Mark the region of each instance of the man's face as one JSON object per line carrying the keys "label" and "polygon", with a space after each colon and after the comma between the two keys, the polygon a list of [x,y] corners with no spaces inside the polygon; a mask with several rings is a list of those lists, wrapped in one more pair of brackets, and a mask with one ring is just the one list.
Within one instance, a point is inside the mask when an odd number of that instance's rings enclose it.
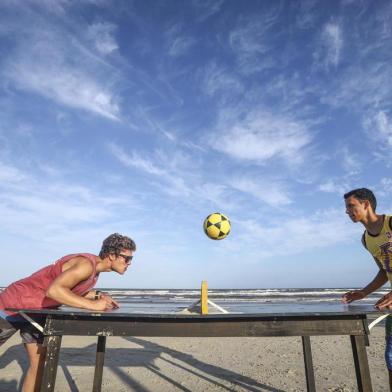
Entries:
{"label": "man's face", "polygon": [[358,200],[355,196],[350,196],[349,198],[345,199],[346,211],[350,218],[353,222],[358,222],[362,221],[365,217],[366,216],[367,208],[369,207],[369,203],[367,200],[363,201]]}
{"label": "man's face", "polygon": [[111,256],[111,268],[112,270],[117,272],[120,274],[124,274],[131,263],[131,259],[133,255],[133,251],[123,249],[119,254],[118,256],[112,255]]}

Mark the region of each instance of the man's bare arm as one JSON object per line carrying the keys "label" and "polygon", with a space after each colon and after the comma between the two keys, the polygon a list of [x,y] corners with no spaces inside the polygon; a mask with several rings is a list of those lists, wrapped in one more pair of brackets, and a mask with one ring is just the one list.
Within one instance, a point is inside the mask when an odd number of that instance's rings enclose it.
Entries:
{"label": "man's bare arm", "polygon": [[93,271],[93,267],[90,261],[85,258],[79,258],[74,265],[59,275],[52,283],[49,287],[46,293],[46,296],[62,304],[75,307],[93,310],[104,310],[110,308],[110,307],[104,299],[95,300],[91,300],[78,295],[72,292],[72,288],[76,286],[79,283],[89,278]]}
{"label": "man's bare arm", "polygon": [[374,279],[366,286],[362,289],[348,292],[343,295],[342,300],[344,303],[348,303],[365,298],[365,297],[378,289],[384,285],[388,280],[387,274],[384,269],[380,269]]}
{"label": "man's bare arm", "polygon": [[377,290],[381,287],[388,281],[388,277],[385,270],[381,269],[380,269],[378,273],[371,283],[370,281],[370,283],[361,290],[364,291],[365,295],[366,296]]}

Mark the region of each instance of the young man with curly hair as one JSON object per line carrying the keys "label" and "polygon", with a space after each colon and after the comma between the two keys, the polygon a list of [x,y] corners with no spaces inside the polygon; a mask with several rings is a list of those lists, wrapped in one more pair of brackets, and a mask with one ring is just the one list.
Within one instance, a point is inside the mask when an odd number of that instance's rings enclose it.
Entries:
{"label": "young man with curly hair", "polygon": [[29,360],[29,368],[25,376],[22,392],[33,392],[39,388],[44,355],[43,344],[43,336],[40,332],[18,315],[4,309],[11,308],[19,309],[54,308],[64,305],[98,311],[102,311],[119,307],[118,303],[108,295],[93,289],[101,272],[110,272],[114,271],[120,274],[124,274],[131,262],[136,246],[133,240],[128,237],[115,233],[106,238],[103,242],[101,250],[98,256],[87,253],[72,254],[63,257],[52,264],[41,269],[28,277],[15,282],[10,285],[0,293],[0,317],[4,326],[0,328],[0,346],[19,329]]}
{"label": "young man with curly hair", "polygon": [[[365,230],[362,236],[362,243],[373,257],[379,268],[377,275],[374,278],[367,286],[360,290],[351,291],[343,295],[343,302],[347,303],[364,298],[384,285],[388,280],[392,283],[392,216],[377,214],[376,211],[377,201],[372,191],[365,188],[360,188],[349,192],[344,195],[346,208],[346,212],[354,223],[360,222],[364,226]],[[386,324],[386,341],[385,358],[389,374],[390,391],[392,392],[392,316],[388,316]],[[374,306],[379,309],[392,309],[392,291],[381,298]]]}

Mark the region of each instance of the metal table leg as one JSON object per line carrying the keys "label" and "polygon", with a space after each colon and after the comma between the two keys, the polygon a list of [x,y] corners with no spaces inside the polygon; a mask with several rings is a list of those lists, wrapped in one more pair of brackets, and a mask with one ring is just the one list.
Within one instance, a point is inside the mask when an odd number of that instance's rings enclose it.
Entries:
{"label": "metal table leg", "polygon": [[97,349],[96,358],[96,362],[94,375],[93,388],[92,392],[100,392],[101,390],[104,361],[105,353],[106,340],[106,336],[98,336]]}
{"label": "metal table leg", "polygon": [[59,353],[61,345],[62,336],[45,336],[44,343],[43,343],[46,348],[46,353],[43,372],[41,383],[40,392],[53,392],[54,390],[57,371],[58,362],[59,358]]}
{"label": "metal table leg", "polygon": [[302,336],[302,341],[304,357],[305,370],[307,387],[307,391],[310,392],[314,392],[316,391],[314,374],[312,356],[311,347],[310,336]]}
{"label": "metal table leg", "polygon": [[358,388],[358,392],[372,392],[372,388],[369,368],[366,350],[366,335],[358,336],[352,335],[350,336],[353,354]]}

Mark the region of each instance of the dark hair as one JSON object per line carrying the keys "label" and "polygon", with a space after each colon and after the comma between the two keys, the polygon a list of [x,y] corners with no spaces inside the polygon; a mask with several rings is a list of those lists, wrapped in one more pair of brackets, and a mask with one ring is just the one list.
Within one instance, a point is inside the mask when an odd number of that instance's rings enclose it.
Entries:
{"label": "dark hair", "polygon": [[365,201],[365,200],[369,201],[369,202],[375,212],[377,204],[376,198],[373,192],[370,190],[366,188],[359,188],[351,191],[345,194],[344,195],[344,199],[346,199],[352,196],[361,201]]}
{"label": "dark hair", "polygon": [[108,236],[103,242],[101,250],[99,254],[99,258],[104,258],[110,254],[115,254],[117,257],[122,250],[125,249],[132,251],[136,251],[136,244],[131,238],[115,233]]}

